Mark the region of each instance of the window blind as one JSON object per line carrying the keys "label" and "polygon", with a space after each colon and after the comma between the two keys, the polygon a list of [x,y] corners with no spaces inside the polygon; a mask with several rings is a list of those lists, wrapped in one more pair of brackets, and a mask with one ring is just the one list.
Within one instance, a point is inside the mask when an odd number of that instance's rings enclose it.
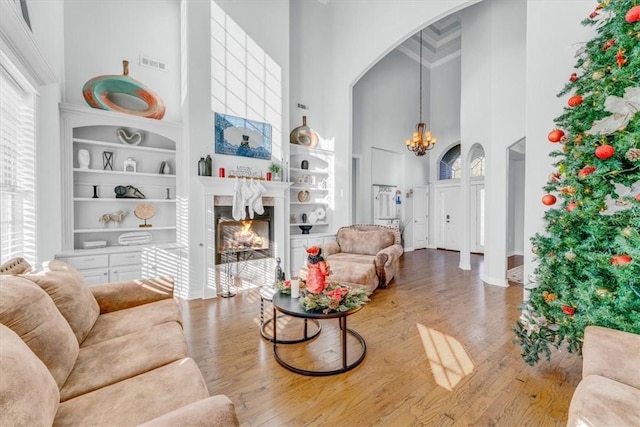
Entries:
{"label": "window blind", "polygon": [[34,266],[36,259],[36,234],[35,187],[36,171],[34,118],[35,110],[35,95],[33,90],[29,90],[27,85],[17,83],[23,79],[16,70],[4,66],[5,62],[0,68],[0,262],[4,263],[14,257],[21,256]]}

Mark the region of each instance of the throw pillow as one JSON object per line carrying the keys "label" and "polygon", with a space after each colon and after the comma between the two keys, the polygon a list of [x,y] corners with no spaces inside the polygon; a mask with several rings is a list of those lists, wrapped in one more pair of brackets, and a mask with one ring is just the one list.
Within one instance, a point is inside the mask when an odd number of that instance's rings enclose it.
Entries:
{"label": "throw pillow", "polygon": [[100,310],[97,302],[89,288],[85,283],[82,275],[73,267],[59,260],[49,261],[47,268],[42,272],[27,274],[21,276],[32,281],[46,291],[53,300],[58,309],[70,325],[79,343],[82,343],[91,330],[99,315]]}

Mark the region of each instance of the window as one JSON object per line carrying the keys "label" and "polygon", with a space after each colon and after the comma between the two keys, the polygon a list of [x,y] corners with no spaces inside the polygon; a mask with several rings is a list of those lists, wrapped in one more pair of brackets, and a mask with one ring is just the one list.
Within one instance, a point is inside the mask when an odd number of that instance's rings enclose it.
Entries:
{"label": "window", "polygon": [[35,135],[34,128],[35,92],[11,64],[3,54],[0,68],[0,262],[4,263],[14,257],[20,256],[35,265],[36,257],[35,165]]}
{"label": "window", "polygon": [[[439,175],[439,180],[453,179],[457,179],[461,178],[462,163],[461,154],[461,147],[459,143],[447,151],[440,162]],[[485,159],[483,150],[476,150],[471,154],[474,156],[470,164],[470,176],[475,177],[480,177],[485,176]]]}
{"label": "window", "polygon": [[444,155],[440,162],[439,178],[440,180],[453,179],[457,179],[461,178],[461,147],[459,143],[447,151]]}

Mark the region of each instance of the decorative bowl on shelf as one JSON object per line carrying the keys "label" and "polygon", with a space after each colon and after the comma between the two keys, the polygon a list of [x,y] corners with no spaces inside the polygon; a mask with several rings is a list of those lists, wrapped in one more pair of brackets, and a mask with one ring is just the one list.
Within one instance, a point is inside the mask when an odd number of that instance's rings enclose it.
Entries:
{"label": "decorative bowl on shelf", "polygon": [[302,234],[309,234],[310,229],[311,230],[313,226],[311,225],[299,225],[299,227],[302,231]]}

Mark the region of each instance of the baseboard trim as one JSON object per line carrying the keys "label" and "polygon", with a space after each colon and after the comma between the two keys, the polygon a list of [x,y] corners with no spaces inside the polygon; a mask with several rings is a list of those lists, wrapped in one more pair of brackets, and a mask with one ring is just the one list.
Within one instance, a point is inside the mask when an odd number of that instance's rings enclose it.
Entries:
{"label": "baseboard trim", "polygon": [[500,279],[487,276],[483,274],[481,276],[481,280],[487,284],[502,287],[509,287],[508,281],[504,278]]}

